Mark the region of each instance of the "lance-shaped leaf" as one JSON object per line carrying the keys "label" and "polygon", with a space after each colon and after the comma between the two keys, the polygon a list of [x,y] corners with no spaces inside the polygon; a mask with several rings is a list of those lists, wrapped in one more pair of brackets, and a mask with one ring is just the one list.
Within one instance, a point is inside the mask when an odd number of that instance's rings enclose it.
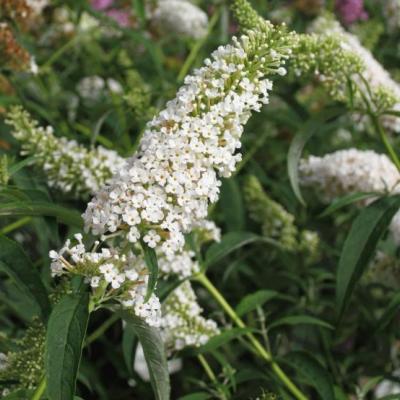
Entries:
{"label": "lance-shaped leaf", "polygon": [[239,316],[243,315],[250,311],[254,310],[255,308],[263,306],[264,303],[277,296],[278,292],[271,290],[260,290],[250,294],[244,297],[236,307],[236,311]]}
{"label": "lance-shaped leaf", "polygon": [[353,223],[342,250],[338,266],[337,275],[337,287],[336,292],[337,308],[340,316],[342,315],[347,305],[354,288],[375,252],[378,243],[400,206],[400,195],[396,195],[381,198],[362,210]]}
{"label": "lance-shaped leaf", "polygon": [[39,274],[19,244],[3,236],[0,236],[0,270],[4,271],[15,283],[18,287],[31,301],[35,303],[40,311],[43,318],[46,320],[50,312],[50,305],[46,289],[41,279]]}
{"label": "lance-shaped leaf", "polygon": [[155,289],[158,277],[158,269],[159,271],[157,257],[155,250],[146,245],[145,241],[141,241],[142,248],[144,252],[144,259],[147,267],[149,271],[149,275],[148,286],[145,301],[149,300],[150,296],[151,296]]}
{"label": "lance-shaped leaf", "polygon": [[319,362],[314,357],[307,353],[298,351],[300,352],[296,352],[290,353],[285,357],[285,361],[289,363],[309,385],[314,387],[319,395],[319,398],[323,400],[335,400],[334,389],[332,380],[329,374]]}
{"label": "lance-shaped leaf", "polygon": [[358,202],[375,197],[379,197],[379,193],[369,192],[357,192],[355,193],[351,193],[339,198],[335,200],[320,214],[320,218],[326,217],[334,213],[340,209],[347,206],[352,204]]}
{"label": "lance-shaped leaf", "polygon": [[143,349],[144,355],[149,372],[151,382],[156,400],[170,400],[170,385],[168,368],[164,343],[158,330],[155,328],[148,325],[141,319],[125,311],[121,311],[121,316],[129,325],[135,333]]}
{"label": "lance-shaped leaf", "polygon": [[206,254],[206,259],[205,264],[207,267],[215,263],[235,250],[240,248],[248,244],[256,241],[260,239],[260,237],[250,232],[232,232],[223,236],[219,243],[215,243],[211,245]]}
{"label": "lance-shaped leaf", "polygon": [[74,398],[76,382],[89,316],[88,306],[89,302],[89,296],[87,292],[64,296],[59,303],[54,307],[49,319],[46,338],[45,368],[47,387],[47,395],[49,399],[56,400],[71,400]]}
{"label": "lance-shaped leaf", "polygon": [[323,114],[314,117],[305,122],[292,141],[288,152],[287,161],[287,169],[290,182],[294,193],[299,202],[303,205],[306,205],[300,190],[298,170],[299,163],[305,146],[314,134],[331,129],[331,124],[326,123],[328,120],[333,119],[343,113],[343,109],[339,108],[333,108],[329,110],[325,110]]}
{"label": "lance-shaped leaf", "polygon": [[81,228],[83,224],[82,218],[78,212],[67,208],[44,201],[27,200],[25,201],[20,201],[0,204],[0,216],[44,216],[55,217],[60,221],[68,225],[73,225]]}

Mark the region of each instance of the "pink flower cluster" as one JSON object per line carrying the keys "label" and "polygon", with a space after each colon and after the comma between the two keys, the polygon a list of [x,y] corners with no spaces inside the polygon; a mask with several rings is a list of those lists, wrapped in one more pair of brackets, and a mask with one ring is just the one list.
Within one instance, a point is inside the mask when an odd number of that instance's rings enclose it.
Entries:
{"label": "pink flower cluster", "polygon": [[368,14],[364,8],[364,0],[336,0],[336,9],[341,19],[344,24],[349,25],[360,20],[364,20],[368,18]]}
{"label": "pink flower cluster", "polygon": [[91,5],[95,10],[103,12],[108,16],[116,21],[119,25],[123,27],[127,27],[131,25],[131,14],[129,8],[119,7],[115,4],[117,2],[114,0],[91,0]]}

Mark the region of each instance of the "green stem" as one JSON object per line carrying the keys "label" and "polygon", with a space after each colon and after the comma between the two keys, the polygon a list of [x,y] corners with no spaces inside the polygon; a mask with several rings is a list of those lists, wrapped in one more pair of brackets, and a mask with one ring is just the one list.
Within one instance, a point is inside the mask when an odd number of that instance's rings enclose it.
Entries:
{"label": "green stem", "polygon": [[[205,358],[201,353],[197,357],[204,370],[209,378],[213,384],[217,386],[219,383],[217,378],[206,359]],[[218,390],[221,396],[221,399],[225,400],[226,398],[225,393],[221,392],[223,391],[219,389]]]}
{"label": "green stem", "polygon": [[399,171],[400,171],[400,161],[390,142],[387,137],[386,133],[379,120],[377,116],[373,114],[370,115],[373,124],[375,128],[379,134],[382,141],[391,159]]}
{"label": "green stem", "polygon": [[211,18],[209,23],[207,35],[206,35],[195,43],[189,55],[186,59],[178,75],[177,82],[181,83],[187,74],[196,58],[201,48],[203,47],[219,18],[220,10],[218,9]]}
{"label": "green stem", "polygon": [[73,46],[80,36],[80,35],[76,34],[73,38],[68,41],[53,54],[41,67],[41,71],[45,71],[56,61],[71,47]]}
{"label": "green stem", "polygon": [[14,230],[19,228],[28,223],[32,220],[32,217],[24,217],[6,226],[0,230],[0,234],[6,234],[11,232]]}
{"label": "green stem", "polygon": [[31,400],[40,400],[42,397],[45,391],[46,387],[46,381],[45,377],[43,377],[36,390],[31,398]]}
{"label": "green stem", "polygon": [[207,361],[203,355],[199,354],[197,357],[199,361],[206,373],[209,378],[213,383],[217,383],[217,379],[215,375]]}
{"label": "green stem", "polygon": [[[277,376],[292,394],[299,400],[307,400],[307,398],[295,385],[280,367],[273,359],[271,354],[266,350],[252,333],[249,332],[245,334],[258,355],[266,361]],[[207,277],[202,272],[194,278],[202,284],[214,298],[237,326],[241,328],[246,328],[246,325],[227,302],[223,296]]]}
{"label": "green stem", "polygon": [[103,335],[105,331],[113,325],[120,317],[119,315],[114,313],[109,319],[108,319],[98,328],[90,335],[86,338],[85,346],[87,346],[93,342],[102,335]]}

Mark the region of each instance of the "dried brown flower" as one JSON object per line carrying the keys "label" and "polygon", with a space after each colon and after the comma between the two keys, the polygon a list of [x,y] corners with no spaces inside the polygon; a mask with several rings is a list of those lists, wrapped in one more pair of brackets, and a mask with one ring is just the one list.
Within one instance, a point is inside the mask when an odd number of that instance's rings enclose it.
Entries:
{"label": "dried brown flower", "polygon": [[32,11],[31,7],[27,4],[26,0],[0,0],[0,15],[1,19],[8,19],[13,21],[17,24],[21,26],[21,28],[25,28],[27,25],[27,21],[29,21],[32,16]]}
{"label": "dried brown flower", "polygon": [[25,70],[29,68],[31,57],[29,53],[19,44],[15,38],[13,31],[7,23],[0,23],[0,68],[9,68],[18,71]]}

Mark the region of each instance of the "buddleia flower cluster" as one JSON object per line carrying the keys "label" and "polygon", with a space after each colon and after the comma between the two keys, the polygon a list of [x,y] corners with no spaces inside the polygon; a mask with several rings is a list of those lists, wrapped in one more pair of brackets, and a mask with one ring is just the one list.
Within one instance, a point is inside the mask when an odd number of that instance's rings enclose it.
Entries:
{"label": "buddleia flower cluster", "polygon": [[[195,275],[200,272],[200,266],[198,261],[196,260],[194,251],[189,249],[185,249],[181,252],[168,256],[158,253],[158,260],[161,279],[171,277],[177,277],[185,281],[170,294],[162,306],[162,315],[160,324],[164,341],[167,348],[170,354],[189,346],[197,347],[206,344],[211,337],[218,334],[219,332],[216,322],[210,319],[206,319],[201,315],[202,310],[198,303],[196,295],[190,283],[187,279]],[[221,233],[219,228],[211,221],[205,220],[195,228],[193,232],[195,244],[199,247],[206,242],[213,241],[219,242]]]}
{"label": "buddleia flower cluster", "polygon": [[31,389],[36,387],[42,378],[44,361],[45,331],[44,325],[37,319],[33,319],[29,327],[21,338],[12,340],[12,349],[6,353],[0,353],[0,393],[4,396],[18,389]]}
{"label": "buddleia flower cluster", "polygon": [[156,112],[155,108],[151,106],[151,92],[149,87],[144,81],[139,72],[131,68],[130,68],[126,74],[127,86],[130,88],[124,96],[124,99],[131,109],[133,113],[136,120],[140,122],[146,122],[152,118]]}
{"label": "buddleia flower cluster", "polygon": [[[352,90],[354,91],[352,100],[357,106],[366,109],[366,100],[374,112],[382,112],[386,110],[400,110],[400,86],[374,57],[370,51],[363,47],[358,38],[354,35],[345,31],[337,21],[330,15],[318,17],[312,25],[311,30],[321,36],[323,39],[327,37],[333,37],[340,41],[341,48],[344,50],[344,56],[348,61],[342,64],[342,74],[346,79],[350,79],[354,86]],[[388,115],[383,115],[382,120],[383,124],[389,129],[396,132],[400,132],[400,119],[394,116]],[[326,69],[324,63],[318,63],[321,70],[317,71],[320,75],[320,80],[331,79],[329,65]],[[350,58],[358,57],[356,64],[357,68],[362,65],[361,71],[355,71],[355,66],[351,66],[348,70],[349,62]],[[340,84],[335,91],[339,92],[347,87]],[[348,98],[351,96],[348,91],[338,96]],[[312,52],[310,58],[314,59]]]}
{"label": "buddleia flower cluster", "polygon": [[287,211],[282,205],[270,198],[263,189],[261,184],[256,177],[250,175],[245,179],[244,190],[245,200],[250,213],[250,217],[256,222],[262,224],[262,232],[265,237],[274,239],[279,242],[283,249],[290,251],[303,251],[312,255],[311,259],[317,254],[319,241],[316,233],[307,230],[300,232],[296,226],[294,216]]}
{"label": "buddleia flower cluster", "polygon": [[258,29],[263,29],[264,25],[270,24],[256,12],[252,7],[250,3],[246,0],[235,0],[232,2],[231,9],[232,11],[241,31],[244,32],[251,30]]}
{"label": "buddleia flower cluster", "polygon": [[341,37],[334,35],[304,34],[299,36],[299,44],[295,51],[292,61],[292,69],[296,75],[296,79],[300,78],[307,79],[311,77],[315,78],[319,84],[323,85],[333,99],[343,102],[349,102],[348,90],[348,82],[351,77],[362,73],[363,69],[363,63],[357,55],[343,47]]}
{"label": "buddleia flower cluster", "polygon": [[[186,279],[200,272],[200,267],[199,262],[195,259],[196,253],[186,244],[182,251],[176,252],[169,254],[164,254],[160,247],[157,252],[160,274],[162,278],[167,278],[171,276],[175,276],[181,279]],[[221,238],[221,234],[220,230],[213,221],[204,220],[197,224],[192,232],[196,244],[199,248],[204,244],[211,241],[219,242]]]}
{"label": "buddleia flower cluster", "polygon": [[132,251],[121,252],[119,248],[109,248],[103,247],[100,251],[95,248],[101,244],[96,240],[94,249],[86,250],[81,234],[76,234],[73,241],[68,240],[58,252],[53,250],[48,254],[52,260],[51,265],[52,277],[67,275],[70,277],[74,275],[83,276],[92,289],[92,301],[98,306],[110,300],[117,301],[124,307],[133,310],[134,314],[143,319],[151,326],[158,326],[160,319],[160,302],[154,294],[147,298],[149,274],[143,258]]}
{"label": "buddleia flower cluster", "polygon": [[39,126],[38,122],[33,120],[28,112],[17,106],[12,108],[8,114],[6,122],[13,128],[12,134],[21,144],[21,154],[25,156],[34,156],[34,164],[46,174],[49,186],[66,193],[70,193],[77,197],[86,197],[90,194],[96,192],[112,175],[114,169],[123,168],[125,162],[116,152],[99,146],[90,150],[79,144],[74,140],[69,140],[63,137],[56,137],[51,126],[44,128]]}
{"label": "buddleia flower cluster", "polygon": [[[360,150],[352,148],[334,152],[321,157],[311,156],[301,161],[299,169],[301,186],[314,188],[323,202],[328,203],[339,197],[349,194],[358,192],[385,193],[398,193],[400,190],[400,174],[396,167],[385,154],[379,154],[371,150]],[[396,214],[392,221],[390,228],[394,239],[396,243],[400,244],[400,214]],[[361,204],[365,205],[373,199],[370,199]]]}
{"label": "buddleia flower cluster", "polygon": [[207,33],[208,17],[206,13],[198,7],[189,1],[183,0],[159,0],[155,9],[150,14],[152,23],[157,26],[158,29],[164,32],[172,32],[176,34],[197,39],[203,37]]}
{"label": "buddleia flower cluster", "polygon": [[201,315],[202,309],[198,304],[196,296],[189,281],[185,281],[168,297],[162,307],[163,311],[163,316],[161,322],[161,333],[168,352],[179,351],[186,347],[198,347],[207,343],[210,338],[218,334],[219,332],[216,322],[210,319],[206,319]]}
{"label": "buddleia flower cluster", "polygon": [[182,249],[184,242],[184,233],[191,231],[196,224],[207,216],[208,205],[217,201],[219,196],[220,176],[229,177],[242,157],[237,151],[241,147],[240,138],[245,124],[253,111],[259,111],[263,104],[268,103],[268,93],[273,83],[265,76],[276,73],[286,73],[282,65],[290,54],[293,36],[266,22],[262,29],[250,31],[239,39],[233,38],[233,45],[221,46],[205,61],[205,65],[186,78],[176,97],[147,126],[137,154],[126,161],[126,166],[118,170],[108,185],[97,193],[89,203],[84,216],[86,228],[96,235],[122,230],[132,243],[142,238],[151,247],[161,246],[164,254],[171,254]]}
{"label": "buddleia flower cluster", "polygon": [[302,160],[299,168],[301,184],[305,187],[314,187],[324,203],[328,203],[339,197],[350,193],[359,192],[375,192],[380,193],[396,191],[400,189],[400,174],[395,166],[385,154],[379,154],[371,150],[360,150],[351,148],[327,154],[322,157],[312,156]]}

